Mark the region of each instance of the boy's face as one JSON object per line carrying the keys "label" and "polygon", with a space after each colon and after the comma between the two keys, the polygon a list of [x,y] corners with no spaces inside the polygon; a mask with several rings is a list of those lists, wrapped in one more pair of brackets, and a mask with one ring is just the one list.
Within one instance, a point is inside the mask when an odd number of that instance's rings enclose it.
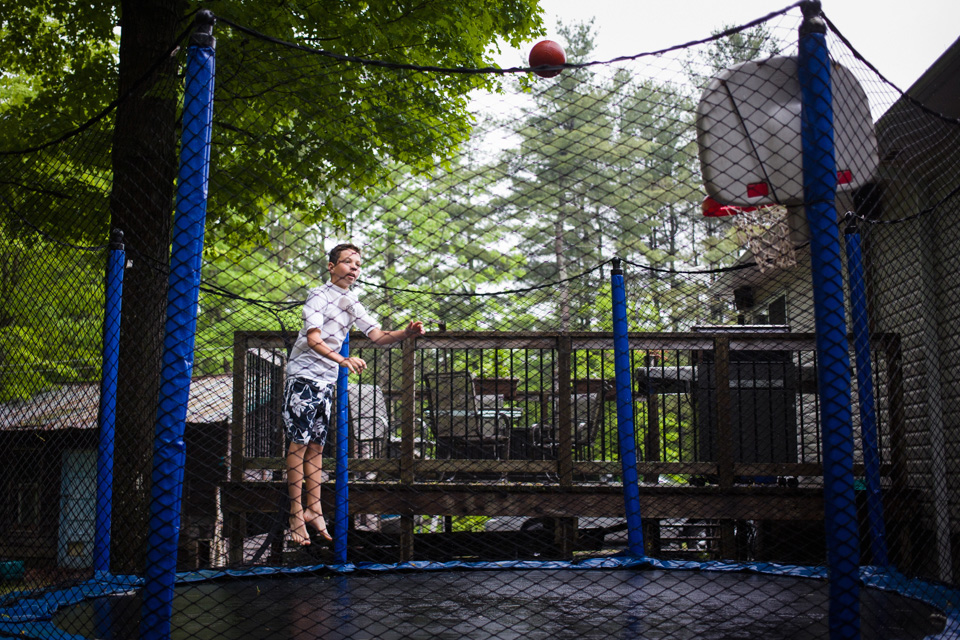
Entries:
{"label": "boy's face", "polygon": [[357,251],[350,249],[345,249],[339,254],[338,263],[328,262],[328,270],[333,284],[342,288],[349,288],[355,281],[359,275],[361,263],[361,256]]}

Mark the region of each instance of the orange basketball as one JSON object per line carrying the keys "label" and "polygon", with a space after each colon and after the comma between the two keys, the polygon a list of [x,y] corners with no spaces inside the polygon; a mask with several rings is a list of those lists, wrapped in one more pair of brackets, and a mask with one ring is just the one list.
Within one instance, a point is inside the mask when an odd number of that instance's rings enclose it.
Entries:
{"label": "orange basketball", "polygon": [[548,40],[542,40],[535,45],[531,50],[529,56],[529,66],[534,67],[533,71],[540,77],[548,78],[556,76],[561,72],[561,69],[547,69],[539,70],[535,67],[553,67],[563,65],[566,61],[565,53],[562,47],[554,41]]}

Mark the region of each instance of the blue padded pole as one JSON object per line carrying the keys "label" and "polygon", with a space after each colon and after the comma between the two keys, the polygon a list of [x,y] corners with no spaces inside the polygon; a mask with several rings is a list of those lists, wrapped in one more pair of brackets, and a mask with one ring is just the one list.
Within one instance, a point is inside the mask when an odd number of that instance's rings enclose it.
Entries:
{"label": "blue padded pole", "polygon": [[[337,390],[337,422],[335,492],[334,556],[337,563],[344,565],[347,561],[347,534],[349,518],[348,463],[348,369],[341,366],[338,373]],[[349,334],[344,340],[340,353],[344,357],[349,357],[350,352],[349,339]]]}
{"label": "blue padded pole", "polygon": [[122,231],[114,229],[111,236],[105,282],[105,306],[103,336],[102,372],[98,418],[99,432],[97,470],[95,529],[93,556],[93,568],[96,575],[109,573],[112,517],[112,492],[117,390],[123,278],[126,258]]}
{"label": "blue padded pole", "polygon": [[879,449],[874,393],[865,282],[862,258],[861,237],[855,223],[851,220],[845,230],[845,242],[847,257],[847,267],[855,350],[862,448],[864,461],[868,519],[870,531],[871,550],[875,564],[885,566],[889,564],[882,501]]}
{"label": "blue padded pole", "polygon": [[831,640],[860,638],[859,551],[853,470],[853,445],[849,362],[844,303],[842,261],[835,204],[836,182],[830,65],[826,44],[826,24],[820,16],[820,1],[810,0],[801,5],[804,19],[799,31],[798,73],[801,90],[801,122],[804,198],[811,237],[811,264],[813,285],[821,427],[823,432],[824,497],[830,596],[829,623]]}
{"label": "blue padded pole", "polygon": [[623,272],[620,258],[614,258],[611,281],[612,289],[612,309],[614,332],[615,376],[617,408],[618,437],[622,471],[626,519],[628,527],[628,552],[639,557],[645,556],[639,496],[639,484],[634,421],[633,416],[632,377],[630,364],[626,298]]}
{"label": "blue padded pole", "polygon": [[141,639],[169,639],[176,570],[185,457],[184,433],[192,371],[207,197],[212,121],[215,40],[211,34],[214,21],[211,11],[201,10],[197,15],[197,31],[192,35],[187,59],[180,161],[168,293],[167,314],[154,447],[146,573],[143,588],[140,630]]}

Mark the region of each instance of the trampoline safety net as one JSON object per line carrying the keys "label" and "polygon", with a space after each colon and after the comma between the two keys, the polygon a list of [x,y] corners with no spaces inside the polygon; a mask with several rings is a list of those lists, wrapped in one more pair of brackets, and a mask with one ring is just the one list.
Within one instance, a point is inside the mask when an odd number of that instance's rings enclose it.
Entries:
{"label": "trampoline safety net", "polygon": [[806,1],[667,49],[598,61],[592,24],[559,24],[566,63],[551,69],[494,66],[490,47],[528,47],[544,29],[534,0],[456,0],[431,8],[401,3],[292,3],[268,10],[153,0],[123,16],[55,5],[0,20],[0,292],[0,635],[42,638],[610,638],[958,638],[960,461],[957,230],[960,132],[954,82],[936,75],[960,58],[954,45],[907,94],[891,84],[829,20],[829,5]]}

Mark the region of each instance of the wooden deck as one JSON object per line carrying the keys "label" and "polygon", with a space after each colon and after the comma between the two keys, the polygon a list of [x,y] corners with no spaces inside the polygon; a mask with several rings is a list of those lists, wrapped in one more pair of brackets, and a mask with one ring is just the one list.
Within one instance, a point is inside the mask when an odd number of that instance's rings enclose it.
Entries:
{"label": "wooden deck", "polygon": [[[619,485],[585,485],[566,487],[554,485],[483,483],[432,483],[414,484],[353,482],[349,487],[350,513],[418,515],[560,517],[625,517],[623,490]],[[818,520],[823,518],[823,491],[818,488],[792,488],[777,486],[686,486],[640,485],[639,490],[641,512],[644,518],[738,519],[749,520],[769,518],[774,514],[777,520]],[[228,482],[221,486],[222,507],[226,513],[275,512],[286,495],[286,484],[277,482]],[[323,487],[323,500],[328,513],[334,513],[335,484],[327,482]]]}
{"label": "wooden deck", "polygon": [[[382,386],[398,390],[397,458],[349,458],[352,480],[349,487],[350,514],[393,514],[401,516],[398,562],[418,557],[414,518],[422,516],[502,516],[556,519],[560,554],[571,558],[577,540],[577,518],[625,518],[620,461],[608,460],[580,461],[573,456],[571,391],[578,382],[570,364],[579,350],[609,349],[612,344],[612,334],[463,334],[445,333],[404,342],[397,363],[385,367],[396,380],[373,376]],[[647,403],[646,424],[635,426],[644,432],[637,470],[640,478],[640,510],[646,527],[662,519],[710,520],[720,522],[719,557],[735,559],[734,522],[742,520],[790,522],[824,521],[823,466],[816,462],[739,462],[732,444],[736,427],[730,418],[732,396],[729,368],[731,349],[813,352],[815,337],[809,334],[710,335],[692,334],[631,334],[631,349],[647,353],[650,349],[708,350],[715,363],[716,389],[712,396],[717,433],[716,459],[709,461],[666,462],[660,459],[658,411],[664,407],[659,394],[674,393],[691,369],[653,376],[650,369],[635,380],[634,403]],[[444,349],[551,350],[556,353],[553,387],[556,396],[559,445],[555,459],[430,459],[419,447],[422,402],[417,377],[420,350]],[[250,349],[282,349],[283,337],[272,333],[237,333],[235,351],[234,417],[229,481],[220,484],[224,532],[230,544],[232,562],[239,562],[248,515],[281,513],[287,508],[284,483],[243,480],[251,470],[282,470],[280,456],[255,457],[245,454],[245,356]],[[899,343],[895,335],[874,336],[876,352],[882,354],[886,365],[885,433],[891,446],[880,473],[892,484],[889,494],[899,498],[884,506],[888,521],[910,522],[912,510],[903,478],[890,469],[903,469],[902,409]],[[804,478],[800,487],[741,483],[741,478]],[[910,554],[909,541],[899,532],[890,540],[891,554],[906,559]],[[706,485],[655,483],[660,475],[711,479]],[[322,487],[326,513],[334,514],[332,483]],[[815,393],[815,387],[798,372],[798,393]],[[351,348],[381,349],[359,337],[351,337]],[[521,390],[528,395],[545,393],[521,382]],[[334,473],[335,460],[324,458],[324,470]],[[853,474],[863,477],[864,468],[857,466]]]}
{"label": "wooden deck", "polygon": [[[409,485],[397,483],[359,483],[349,486],[350,514],[396,514],[401,516],[398,562],[417,558],[417,540],[420,536],[414,534],[414,516],[508,516],[532,518],[554,518],[560,525],[557,542],[562,557],[571,558],[576,545],[578,518],[625,518],[625,508],[622,487],[618,485],[571,486],[486,483],[428,483]],[[639,487],[641,514],[645,523],[678,518],[714,520],[730,523],[729,532],[721,537],[721,557],[735,558],[732,522],[738,520],[769,519],[772,513],[781,521],[815,521],[824,519],[822,490],[811,488],[762,487],[750,486],[723,488],[716,486],[647,486]],[[252,513],[276,513],[280,518],[286,507],[286,484],[273,482],[231,482],[221,486],[221,504],[226,515],[225,534],[234,549],[240,549],[246,533],[246,515]],[[334,483],[327,483],[322,490],[325,513],[334,514]]]}

